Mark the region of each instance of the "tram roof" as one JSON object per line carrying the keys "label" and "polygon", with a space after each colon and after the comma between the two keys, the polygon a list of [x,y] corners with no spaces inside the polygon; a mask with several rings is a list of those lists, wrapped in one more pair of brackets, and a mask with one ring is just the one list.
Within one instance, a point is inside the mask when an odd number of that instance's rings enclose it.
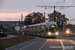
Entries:
{"label": "tram roof", "polygon": [[57,25],[56,22],[45,22],[43,23],[36,24],[30,25],[25,26],[27,27],[31,27],[43,25],[49,25],[53,24]]}

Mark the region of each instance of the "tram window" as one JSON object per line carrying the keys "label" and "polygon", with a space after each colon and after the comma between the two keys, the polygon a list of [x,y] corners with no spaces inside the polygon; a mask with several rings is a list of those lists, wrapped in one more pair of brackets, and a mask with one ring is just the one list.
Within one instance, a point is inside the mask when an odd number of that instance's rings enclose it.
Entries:
{"label": "tram window", "polygon": [[20,30],[23,32],[26,30],[23,28]]}
{"label": "tram window", "polygon": [[49,31],[54,32],[56,31],[56,28],[50,28]]}
{"label": "tram window", "polygon": [[30,32],[32,32],[32,28],[30,28]]}
{"label": "tram window", "polygon": [[48,28],[46,27],[45,29],[47,34]]}
{"label": "tram window", "polygon": [[37,32],[40,32],[40,26],[37,27]]}
{"label": "tram window", "polygon": [[26,32],[29,32],[29,28],[26,28]]}
{"label": "tram window", "polygon": [[33,32],[35,32],[36,27],[33,27]]}
{"label": "tram window", "polygon": [[56,31],[56,29],[53,30]]}
{"label": "tram window", "polygon": [[41,26],[41,32],[44,32],[45,30],[45,26]]}
{"label": "tram window", "polygon": [[29,32],[32,32],[32,28],[30,28]]}
{"label": "tram window", "polygon": [[41,28],[44,28],[44,26],[41,26]]}
{"label": "tram window", "polygon": [[29,32],[31,32],[31,28],[29,28]]}

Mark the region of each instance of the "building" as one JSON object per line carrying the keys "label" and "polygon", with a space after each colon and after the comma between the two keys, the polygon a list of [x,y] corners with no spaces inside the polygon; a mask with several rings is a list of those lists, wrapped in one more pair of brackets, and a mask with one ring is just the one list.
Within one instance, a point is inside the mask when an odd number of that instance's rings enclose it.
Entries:
{"label": "building", "polygon": [[22,21],[0,21],[0,25],[3,25],[4,31],[5,32],[14,32],[14,27],[17,26],[21,26],[19,25],[23,26],[24,24],[24,22]]}

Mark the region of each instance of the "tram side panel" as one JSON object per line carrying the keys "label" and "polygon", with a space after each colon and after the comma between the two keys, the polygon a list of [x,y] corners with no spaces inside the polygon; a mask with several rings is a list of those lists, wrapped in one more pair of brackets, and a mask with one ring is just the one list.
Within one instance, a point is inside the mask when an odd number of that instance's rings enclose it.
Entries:
{"label": "tram side panel", "polygon": [[40,30],[40,26],[37,26],[37,31],[36,29],[37,34],[36,32],[37,36],[41,36],[40,33],[41,33]]}
{"label": "tram side panel", "polygon": [[45,25],[42,25],[41,28],[41,36],[43,36],[44,38],[46,30],[45,29]]}

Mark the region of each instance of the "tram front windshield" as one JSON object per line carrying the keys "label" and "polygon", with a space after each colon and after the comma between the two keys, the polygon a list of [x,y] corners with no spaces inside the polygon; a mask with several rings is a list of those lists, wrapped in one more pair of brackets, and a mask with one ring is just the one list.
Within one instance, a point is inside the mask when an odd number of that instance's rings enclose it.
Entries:
{"label": "tram front windshield", "polygon": [[56,32],[56,28],[50,28],[49,31],[52,32]]}

